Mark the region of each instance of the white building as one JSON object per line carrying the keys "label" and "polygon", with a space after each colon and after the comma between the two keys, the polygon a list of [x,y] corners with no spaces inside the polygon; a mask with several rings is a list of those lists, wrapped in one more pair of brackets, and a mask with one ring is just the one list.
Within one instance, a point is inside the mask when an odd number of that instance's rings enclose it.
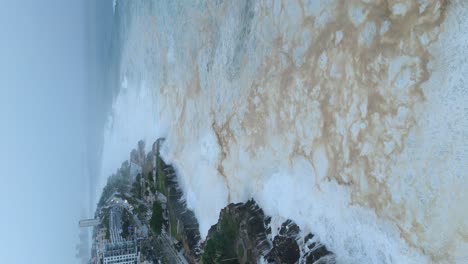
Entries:
{"label": "white building", "polygon": [[137,246],[135,241],[123,241],[125,242],[107,244],[103,253],[103,264],[134,264],[138,263],[138,257]]}
{"label": "white building", "polygon": [[79,221],[79,226],[83,228],[84,227],[91,227],[96,226],[100,223],[100,219],[96,218],[98,219],[83,219]]}

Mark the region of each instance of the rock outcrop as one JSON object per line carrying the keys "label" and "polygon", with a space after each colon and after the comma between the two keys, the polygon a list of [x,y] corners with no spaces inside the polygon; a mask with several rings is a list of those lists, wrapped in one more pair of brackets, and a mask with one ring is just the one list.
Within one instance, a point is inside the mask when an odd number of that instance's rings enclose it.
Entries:
{"label": "rock outcrop", "polygon": [[277,235],[272,238],[271,222],[271,218],[265,215],[262,209],[252,199],[246,203],[230,204],[221,211],[218,223],[212,226],[205,241],[202,246],[204,250],[202,257],[203,264],[216,263],[238,263],[242,264],[251,263],[257,263],[259,259],[263,258],[267,263],[278,263],[292,264],[297,263],[312,264],[335,263],[334,256],[325,246],[321,244],[313,234],[304,235],[299,226],[290,220],[285,221],[277,231]]}
{"label": "rock outcrop", "polygon": [[271,245],[267,237],[267,227],[265,221],[265,216],[262,209],[252,200],[246,203],[230,204],[221,211],[219,220],[217,224],[211,227],[204,244],[204,253],[202,259],[204,264],[221,262],[232,263],[256,263],[259,258],[270,250]]}
{"label": "rock outcrop", "polygon": [[277,234],[273,240],[273,247],[269,253],[265,256],[265,260],[269,263],[281,263],[290,264],[297,263],[314,264],[335,263],[334,255],[323,245],[316,239],[314,235],[310,233],[303,237],[300,228],[292,220],[286,220],[281,226]]}

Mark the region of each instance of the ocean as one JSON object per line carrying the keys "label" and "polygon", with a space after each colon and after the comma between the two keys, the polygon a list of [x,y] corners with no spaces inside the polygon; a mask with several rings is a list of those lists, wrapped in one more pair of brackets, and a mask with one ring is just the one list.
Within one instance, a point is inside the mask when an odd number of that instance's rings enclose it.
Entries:
{"label": "ocean", "polygon": [[108,178],[120,165],[141,138],[150,146],[158,137],[166,137],[162,152],[164,159],[176,169],[188,205],[199,219],[202,237],[216,223],[220,209],[232,202],[244,202],[253,197],[277,223],[291,218],[306,232],[313,232],[335,254],[339,263],[468,263],[468,107],[468,59],[466,53],[468,46],[468,5],[462,1],[374,1],[157,1],[114,1],[114,26],[118,29],[112,66],[115,94],[104,126],[101,167],[96,198]]}

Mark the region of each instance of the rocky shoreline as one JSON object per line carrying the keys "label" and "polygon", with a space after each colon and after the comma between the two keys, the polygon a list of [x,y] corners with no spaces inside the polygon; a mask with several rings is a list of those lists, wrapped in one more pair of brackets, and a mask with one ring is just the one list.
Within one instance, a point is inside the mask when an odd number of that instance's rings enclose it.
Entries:
{"label": "rocky shoreline", "polygon": [[[243,203],[230,204],[221,210],[217,224],[211,227],[205,240],[202,243],[198,229],[198,223],[192,211],[187,208],[183,198],[183,194],[177,183],[177,176],[171,166],[166,164],[161,160],[162,167],[165,172],[165,182],[170,194],[168,203],[173,209],[179,226],[181,242],[184,248],[185,256],[190,263],[257,263],[260,259],[265,263],[305,263],[309,264],[330,263],[335,263],[334,255],[310,233],[304,234],[292,220],[286,220],[276,231],[276,235],[272,237],[271,217],[267,216],[253,199]],[[159,145],[163,142],[158,140],[158,145],[155,150],[159,153]]]}
{"label": "rocky shoreline", "polygon": [[[98,208],[101,219],[106,219],[106,213],[101,209],[106,207],[112,197],[119,199],[128,204],[129,215],[133,215],[134,220],[124,220],[123,237],[137,241],[140,254],[140,263],[227,263],[252,264],[257,263],[314,264],[335,263],[335,256],[318,239],[314,234],[302,232],[299,226],[291,220],[286,220],[279,225],[272,223],[271,217],[266,214],[253,199],[243,203],[231,203],[220,211],[218,222],[211,227],[205,240],[200,237],[199,225],[194,213],[188,208],[183,196],[183,192],[179,185],[175,170],[160,157],[159,150],[165,139],[158,139],[152,146],[151,151],[145,155],[144,149],[145,145],[141,140],[138,144],[138,149],[131,152],[129,161],[125,161],[115,175],[109,178],[108,184],[104,189]],[[143,235],[136,232],[128,234],[128,230],[144,230]],[[105,232],[110,229],[103,221],[104,225],[100,227]]]}
{"label": "rocky shoreline", "polygon": [[260,261],[264,263],[305,263],[309,264],[330,263],[335,263],[334,255],[310,233],[304,235],[296,224],[291,220],[287,220],[278,227],[276,231],[276,236],[272,236],[271,218],[265,215],[262,209],[258,206],[254,200],[250,200],[245,203],[230,204],[221,210],[220,216],[217,224],[212,226],[204,243],[203,263],[257,263]]}

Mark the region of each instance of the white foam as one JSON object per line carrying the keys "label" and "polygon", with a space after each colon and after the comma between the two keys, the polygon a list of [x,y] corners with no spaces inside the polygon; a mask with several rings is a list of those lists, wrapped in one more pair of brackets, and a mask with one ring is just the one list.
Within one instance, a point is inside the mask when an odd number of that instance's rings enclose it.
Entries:
{"label": "white foam", "polygon": [[407,11],[407,6],[403,3],[398,3],[392,6],[392,11],[394,15],[404,15]]}
{"label": "white foam", "polygon": [[366,14],[364,9],[362,6],[356,5],[349,9],[349,14],[350,18],[354,25],[358,26],[359,25],[366,19]]}
{"label": "white foam", "polygon": [[319,188],[315,187],[317,183],[315,179],[311,165],[306,160],[296,159],[291,167],[285,167],[280,171],[268,177],[258,195],[258,200],[267,214],[293,219],[307,232],[312,232],[318,236],[321,242],[330,247],[332,251],[337,252],[337,262],[342,263],[394,263],[394,256],[399,256],[398,263],[422,263],[428,260],[408,251],[405,245],[401,242],[396,230],[383,221],[378,219],[371,211],[357,206],[349,205],[350,194],[344,187],[332,182],[321,182]]}
{"label": "white foam", "polygon": [[102,155],[100,180],[98,186],[98,195],[106,183],[106,178],[116,171],[120,166],[123,161],[128,160],[130,151],[135,148],[138,141],[143,139],[150,147],[154,140],[155,136],[158,132],[156,124],[156,114],[151,94],[147,86],[143,84],[138,88],[126,88],[126,79],[122,85],[121,92],[112,105],[112,113],[109,117],[104,130]]}
{"label": "white foam", "polygon": [[[463,240],[468,229],[466,218],[467,160],[466,120],[467,83],[464,76],[468,76],[466,57],[468,26],[466,21],[456,21],[468,12],[454,5],[450,8],[446,30],[434,52],[433,75],[425,87],[426,102],[418,108],[420,115],[418,124],[404,143],[407,147],[388,175],[375,171],[375,179],[390,186],[392,205],[403,206],[409,213],[402,220],[377,216],[372,208],[353,204],[350,186],[342,185],[324,176],[333,165],[327,156],[327,146],[314,141],[321,133],[322,118],[317,101],[302,102],[306,91],[320,90],[320,84],[312,88],[291,76],[288,93],[293,95],[294,103],[282,105],[282,95],[273,83],[260,83],[250,106],[248,100],[254,82],[258,80],[258,69],[271,53],[280,22],[287,24],[287,18],[277,21],[282,11],[278,1],[274,5],[255,3],[255,10],[274,8],[269,14],[277,12],[278,16],[254,17],[251,35],[244,36],[240,19],[244,13],[243,5],[228,1],[227,12],[218,13],[214,5],[202,8],[190,5],[176,8],[169,3],[157,3],[157,16],[144,9],[132,20],[122,65],[122,76],[127,76],[127,81],[115,102],[105,136],[103,174],[114,170],[141,137],[153,142],[159,135],[167,137],[162,153],[166,161],[172,163],[178,172],[187,203],[194,211],[200,223],[200,231],[204,237],[210,226],[217,222],[219,210],[229,202],[245,201],[253,197],[275,219],[293,218],[306,232],[311,231],[331,250],[335,252],[340,263],[426,263],[433,261],[401,237],[401,228],[410,230],[413,220],[422,223],[422,236],[407,239],[426,249],[433,250],[449,245],[453,246],[452,259],[462,263],[466,258],[466,244]],[[352,113],[335,113],[337,133],[345,137],[340,146],[348,152],[347,146],[368,125],[358,119],[367,116],[367,100],[356,100],[350,95],[345,98],[355,106]],[[409,61],[396,60],[387,65],[391,82],[402,89],[391,90],[398,99],[411,83],[410,73],[398,71]],[[323,68],[332,63],[334,54],[324,51],[313,59]],[[349,14],[356,25],[362,24],[368,14],[360,8],[350,10]],[[411,109],[400,106],[396,117],[385,122],[404,123]],[[290,31],[281,48],[290,46],[304,35]],[[357,155],[371,155],[376,147],[372,142],[364,142]],[[348,184],[365,192],[370,182],[358,177],[359,181]],[[312,161],[294,153],[297,146],[313,157]],[[385,141],[385,153],[390,154],[396,146],[394,141]],[[205,8],[211,8],[213,24],[209,20],[197,19],[205,16]],[[282,67],[288,63],[288,57],[283,55],[275,66]],[[372,38],[362,38],[371,41],[376,37],[377,29],[373,23],[370,29]],[[220,147],[218,137],[229,141],[225,150]],[[385,34],[391,25],[384,22],[379,34]],[[307,13],[329,14],[322,9]],[[347,152],[344,161],[350,162],[352,155]],[[345,172],[342,178],[346,183],[350,178]],[[259,118],[247,114],[253,109]],[[200,89],[195,88],[196,80],[200,80]],[[297,60],[298,65],[312,62]],[[346,138],[347,129],[351,129],[350,138]],[[223,129],[220,124],[226,125],[230,129]],[[337,98],[326,98],[331,102]]]}

